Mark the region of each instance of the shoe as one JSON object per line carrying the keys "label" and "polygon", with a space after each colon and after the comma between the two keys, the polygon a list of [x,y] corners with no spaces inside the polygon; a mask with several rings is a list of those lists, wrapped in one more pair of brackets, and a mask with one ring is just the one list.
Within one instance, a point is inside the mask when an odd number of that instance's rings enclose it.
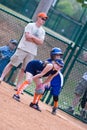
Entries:
{"label": "shoe", "polygon": [[[18,89],[16,88],[13,89],[16,91],[18,91]],[[21,94],[24,95],[24,92],[22,90]]]}
{"label": "shoe", "polygon": [[21,92],[22,95],[24,95],[24,92]]}
{"label": "shoe", "polygon": [[58,108],[53,107],[52,110],[52,114],[55,115],[56,115],[57,111]]}
{"label": "shoe", "polygon": [[0,85],[2,81],[2,80],[0,77]]}
{"label": "shoe", "polygon": [[19,89],[15,88],[13,89],[16,91]]}
{"label": "shoe", "polygon": [[73,108],[71,106],[65,110],[68,111],[66,112],[73,114],[74,112]]}
{"label": "shoe", "polygon": [[85,120],[87,120],[87,112],[86,110],[86,115]]}
{"label": "shoe", "polygon": [[81,114],[75,114],[76,117],[86,123],[87,123],[87,112],[85,110],[81,110],[80,113]]}
{"label": "shoe", "polygon": [[86,119],[86,111],[85,110],[81,110],[80,112],[80,116],[84,119]]}
{"label": "shoe", "polygon": [[14,93],[13,97],[15,100],[20,102],[20,96],[15,94]]}
{"label": "shoe", "polygon": [[31,107],[41,112],[41,109],[40,109],[38,104],[39,103],[35,104],[31,102],[30,104],[30,108]]}

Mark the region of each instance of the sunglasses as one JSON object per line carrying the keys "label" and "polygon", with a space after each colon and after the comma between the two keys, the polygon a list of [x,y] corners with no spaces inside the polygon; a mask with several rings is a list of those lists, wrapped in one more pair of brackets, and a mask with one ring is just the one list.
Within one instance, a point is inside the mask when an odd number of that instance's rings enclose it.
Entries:
{"label": "sunglasses", "polygon": [[45,21],[47,20],[47,18],[43,18],[41,17],[42,20]]}

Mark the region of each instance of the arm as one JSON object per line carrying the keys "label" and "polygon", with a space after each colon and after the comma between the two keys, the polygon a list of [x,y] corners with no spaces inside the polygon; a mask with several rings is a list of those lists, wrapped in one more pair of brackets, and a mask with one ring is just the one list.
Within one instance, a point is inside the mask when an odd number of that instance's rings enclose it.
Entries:
{"label": "arm", "polygon": [[51,80],[60,72],[57,72],[57,73],[53,75],[49,75],[45,80],[43,83],[44,84],[50,84],[48,83],[52,81]]}
{"label": "arm", "polygon": [[42,45],[44,41],[44,40],[41,39],[33,35],[32,38],[35,44],[36,43],[38,45]]}
{"label": "arm", "polygon": [[53,68],[53,65],[51,64],[47,64],[43,71],[41,73],[34,76],[33,75],[33,80],[39,78],[43,77],[43,76]]}
{"label": "arm", "polygon": [[26,32],[25,35],[25,39],[30,42],[32,42],[38,45],[42,45],[43,44],[43,40],[33,35],[28,32]]}
{"label": "arm", "polygon": [[49,84],[49,81],[50,83],[52,79],[57,75],[59,75],[57,74],[61,72],[59,71],[63,68],[59,67],[58,71],[53,75],[49,75],[46,79],[43,84],[46,85],[44,84]]}
{"label": "arm", "polygon": [[33,41],[32,37],[31,37],[29,32],[25,32],[25,37],[26,41],[33,42]]}

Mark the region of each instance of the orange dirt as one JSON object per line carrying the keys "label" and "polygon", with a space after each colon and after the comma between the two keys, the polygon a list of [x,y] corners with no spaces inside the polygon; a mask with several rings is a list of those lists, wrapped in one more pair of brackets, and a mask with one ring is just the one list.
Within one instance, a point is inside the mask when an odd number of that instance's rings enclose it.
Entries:
{"label": "orange dirt", "polygon": [[40,101],[40,106],[42,110],[42,112],[38,112],[38,111],[33,109],[29,107],[29,103],[32,101],[32,97],[26,94],[26,93],[23,95],[21,95],[21,102],[19,102],[15,101],[12,97],[15,92],[13,87],[3,82],[0,85],[0,119],[0,130],[87,130],[87,124],[83,123],[82,122],[78,120],[73,117],[72,117],[60,110],[58,110],[57,116],[52,115],[49,111],[51,111],[51,107],[41,102]]}

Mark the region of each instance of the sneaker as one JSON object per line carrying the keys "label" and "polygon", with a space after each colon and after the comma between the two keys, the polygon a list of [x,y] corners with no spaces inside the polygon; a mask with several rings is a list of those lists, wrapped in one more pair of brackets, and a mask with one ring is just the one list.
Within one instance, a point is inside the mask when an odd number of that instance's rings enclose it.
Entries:
{"label": "sneaker", "polygon": [[56,115],[57,111],[57,108],[53,107],[52,110],[52,114],[55,115]]}
{"label": "sneaker", "polygon": [[15,100],[20,102],[20,96],[15,94],[14,93],[13,97]]}
{"label": "sneaker", "polygon": [[3,81],[0,77],[0,83]]}
{"label": "sneaker", "polygon": [[86,121],[87,119],[87,110],[86,112]]}
{"label": "sneaker", "polygon": [[80,116],[84,119],[86,118],[86,111],[85,110],[81,110],[80,112]]}
{"label": "sneaker", "polygon": [[38,104],[35,104],[31,102],[30,104],[30,108],[31,107],[41,112],[41,109],[40,109]]}
{"label": "sneaker", "polygon": [[[18,89],[16,88],[13,89],[16,91],[18,91]],[[24,92],[22,90],[21,94],[24,95]]]}
{"label": "sneaker", "polygon": [[2,81],[2,80],[0,77],[0,85]]}
{"label": "sneaker", "polygon": [[16,91],[19,89],[15,88],[13,89]]}
{"label": "sneaker", "polygon": [[24,95],[24,92],[21,92],[22,95]]}
{"label": "sneaker", "polygon": [[68,111],[66,112],[73,114],[74,112],[73,108],[71,106],[65,110]]}

